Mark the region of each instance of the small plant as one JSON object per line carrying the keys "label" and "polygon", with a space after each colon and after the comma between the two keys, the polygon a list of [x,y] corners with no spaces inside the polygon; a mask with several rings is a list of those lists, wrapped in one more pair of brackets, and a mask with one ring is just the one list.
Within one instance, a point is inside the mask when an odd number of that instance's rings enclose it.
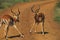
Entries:
{"label": "small plant", "polygon": [[59,7],[60,9],[60,1],[57,3],[57,7]]}
{"label": "small plant", "polygon": [[0,9],[8,8],[9,7],[19,2],[29,2],[31,0],[0,0]]}
{"label": "small plant", "polygon": [[54,21],[60,22],[60,3],[59,1],[56,5],[56,7],[54,11],[55,11],[54,14],[55,12],[54,17]]}
{"label": "small plant", "polygon": [[55,20],[54,21],[60,22],[60,16],[58,16],[54,18]]}

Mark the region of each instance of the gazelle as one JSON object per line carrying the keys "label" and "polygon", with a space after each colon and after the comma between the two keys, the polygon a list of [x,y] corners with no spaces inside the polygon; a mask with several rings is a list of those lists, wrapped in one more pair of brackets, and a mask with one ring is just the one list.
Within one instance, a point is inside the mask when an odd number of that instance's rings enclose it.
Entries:
{"label": "gazelle", "polygon": [[40,7],[39,5],[37,10],[36,8],[35,12],[33,9],[35,5],[34,4],[31,8],[31,10],[34,14],[34,20],[35,20],[32,27],[31,27],[30,31],[31,33],[34,26],[35,25],[36,25],[35,29],[35,33],[36,31],[37,26],[40,22],[42,26],[42,32],[44,35],[44,27],[45,15],[43,13],[39,13]]}
{"label": "gazelle", "polygon": [[5,29],[4,27],[5,32],[4,32],[6,40],[8,37],[7,38],[8,35],[7,34],[10,26],[12,26],[18,31],[21,36],[21,37],[25,37],[24,36],[18,29],[15,24],[17,22],[19,22],[19,18],[20,12],[18,8],[18,13],[13,12],[12,8],[11,11],[13,14],[12,13],[13,16],[8,15],[10,14],[6,14],[2,16],[0,16],[0,28],[4,23],[5,25]]}

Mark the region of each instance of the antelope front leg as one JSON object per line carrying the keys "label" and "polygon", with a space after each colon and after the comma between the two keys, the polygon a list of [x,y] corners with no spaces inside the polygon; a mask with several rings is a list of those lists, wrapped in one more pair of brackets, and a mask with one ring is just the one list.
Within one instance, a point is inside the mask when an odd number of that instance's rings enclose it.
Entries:
{"label": "antelope front leg", "polygon": [[5,28],[5,32],[4,32],[6,40],[8,40],[8,36],[7,38],[8,35],[7,35],[9,28],[8,24],[7,26],[6,24],[4,30]]}
{"label": "antelope front leg", "polygon": [[1,25],[2,25],[0,22],[0,27],[1,29]]}
{"label": "antelope front leg", "polygon": [[2,22],[0,22],[0,29],[2,25]]}
{"label": "antelope front leg", "polygon": [[44,22],[41,23],[42,29],[42,33],[44,36]]}
{"label": "antelope front leg", "polygon": [[38,23],[35,23],[35,31],[33,32],[37,32],[37,27]]}
{"label": "antelope front leg", "polygon": [[34,22],[30,30],[30,34],[31,33],[33,28],[35,24],[35,22]]}
{"label": "antelope front leg", "polygon": [[22,38],[23,37],[25,36],[20,32],[16,26],[17,25],[13,25],[14,28],[18,31]]}

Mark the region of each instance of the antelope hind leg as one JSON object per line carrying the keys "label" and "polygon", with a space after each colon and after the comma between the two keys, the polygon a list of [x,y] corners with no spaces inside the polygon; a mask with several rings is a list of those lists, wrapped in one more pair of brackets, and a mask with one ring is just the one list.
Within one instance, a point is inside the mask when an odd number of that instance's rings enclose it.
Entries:
{"label": "antelope hind leg", "polygon": [[8,39],[8,35],[7,35],[9,28],[8,24],[7,26],[6,24],[4,29],[6,30],[4,32],[6,40]]}

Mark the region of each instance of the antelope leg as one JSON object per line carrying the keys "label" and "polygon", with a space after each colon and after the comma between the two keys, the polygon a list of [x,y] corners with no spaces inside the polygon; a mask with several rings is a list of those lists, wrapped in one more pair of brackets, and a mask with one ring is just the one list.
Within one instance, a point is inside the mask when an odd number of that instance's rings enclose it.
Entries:
{"label": "antelope leg", "polygon": [[25,36],[20,32],[16,26],[17,25],[13,25],[14,28],[18,31],[22,38],[23,37]]}
{"label": "antelope leg", "polygon": [[0,29],[2,25],[2,21],[0,21]]}
{"label": "antelope leg", "polygon": [[41,23],[42,27],[42,33],[44,36],[44,22]]}
{"label": "antelope leg", "polygon": [[9,25],[5,25],[5,30],[4,35],[5,33],[5,37],[7,40],[7,34],[9,29]]}
{"label": "antelope leg", "polygon": [[1,29],[1,25],[2,25],[0,22],[0,27]]}
{"label": "antelope leg", "polygon": [[35,22],[34,22],[30,30],[31,33],[32,31],[32,30],[35,24]]}
{"label": "antelope leg", "polygon": [[35,26],[35,31],[33,32],[37,32],[37,27],[38,23],[36,23]]}

